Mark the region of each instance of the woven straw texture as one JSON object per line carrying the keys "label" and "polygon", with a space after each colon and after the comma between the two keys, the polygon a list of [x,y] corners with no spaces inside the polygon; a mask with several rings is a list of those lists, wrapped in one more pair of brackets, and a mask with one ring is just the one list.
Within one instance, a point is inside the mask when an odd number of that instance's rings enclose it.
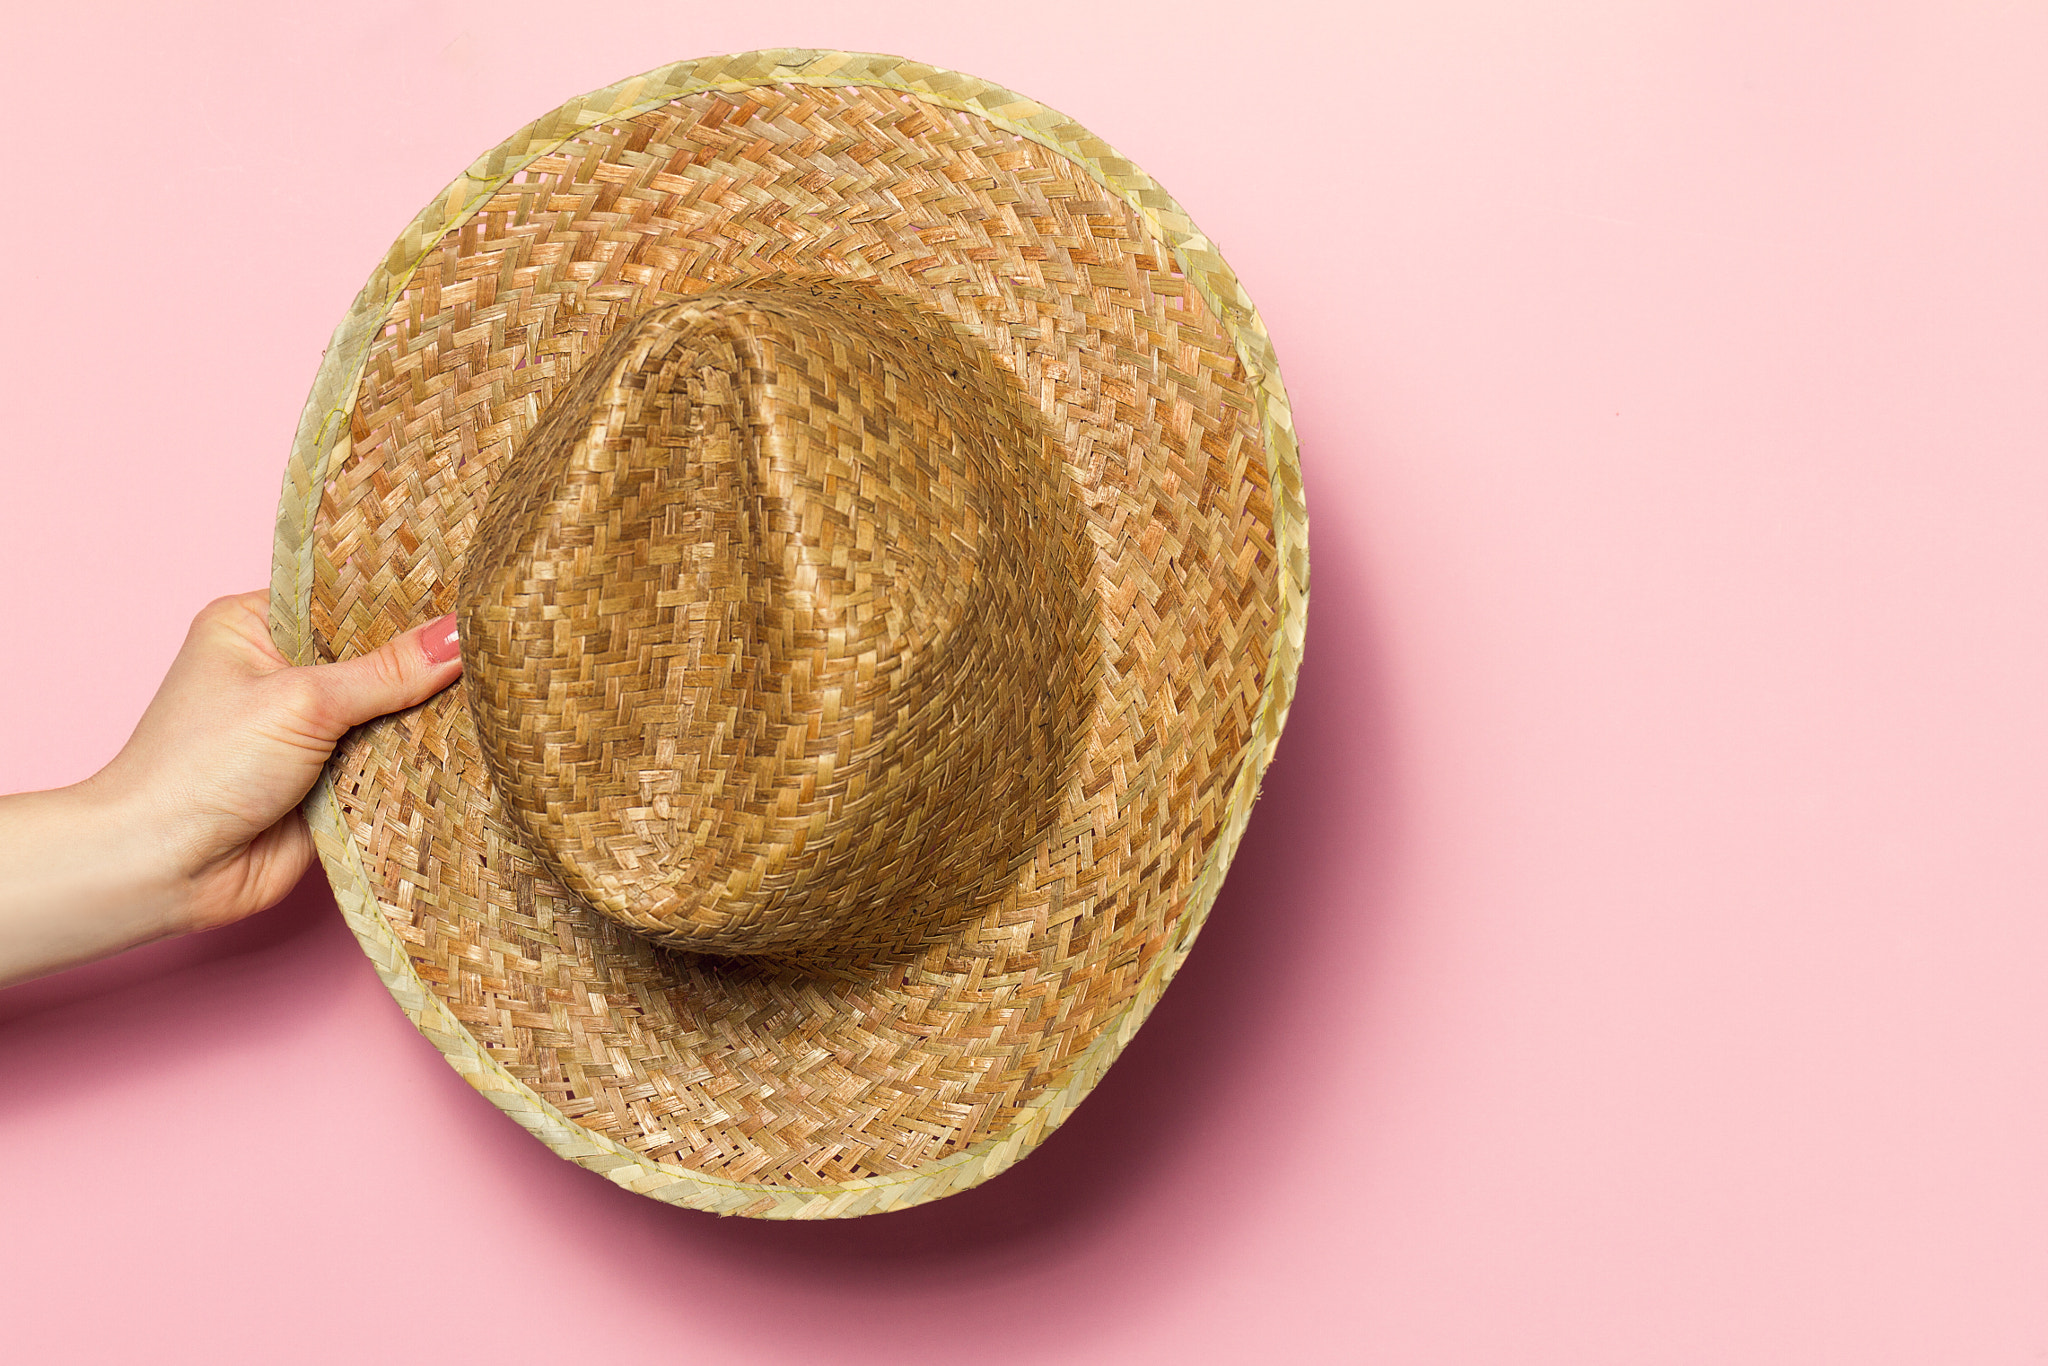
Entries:
{"label": "woven straw texture", "polygon": [[1054,812],[1094,692],[1087,549],[1052,438],[994,359],[916,313],[856,285],[789,281],[699,295],[622,325],[558,398],[498,477],[468,557],[458,598],[472,710],[502,805],[556,879],[592,907],[672,948],[848,962],[903,948],[1000,900]]}
{"label": "woven straw texture", "polygon": [[[489,152],[407,229],[335,334],[301,423],[279,516],[272,630],[295,660],[347,658],[434,614],[462,608],[471,677],[425,706],[354,732],[306,806],[343,912],[393,994],[466,1079],[552,1148],[633,1190],[690,1207],[762,1217],[843,1217],[906,1207],[975,1185],[1025,1155],[1080,1102],[1143,1021],[1212,904],[1287,714],[1307,604],[1306,526],[1288,408],[1262,324],[1221,260],[1160,188],[1079,127],[1008,90],[895,58],[783,49],[674,65],[570,103]],[[617,431],[646,447],[687,439],[698,455],[663,489],[601,453]],[[824,571],[840,631],[865,632],[865,649],[837,653],[786,593],[790,573]],[[848,496],[849,411],[904,430],[874,442],[873,495]],[[653,529],[724,549],[694,569],[590,549],[656,544]],[[535,633],[536,567],[581,607],[564,630]],[[689,571],[691,665],[656,621]],[[531,757],[576,736],[597,739],[567,782]],[[848,696],[854,718],[894,717],[880,741],[833,709]],[[946,450],[921,478],[887,452]],[[734,492],[746,476],[768,481],[768,504]],[[722,708],[739,730],[687,724]]]}

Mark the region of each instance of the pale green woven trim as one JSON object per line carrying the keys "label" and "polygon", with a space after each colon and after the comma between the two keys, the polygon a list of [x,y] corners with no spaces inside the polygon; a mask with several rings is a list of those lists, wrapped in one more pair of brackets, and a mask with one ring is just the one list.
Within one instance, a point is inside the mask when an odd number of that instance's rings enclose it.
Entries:
{"label": "pale green woven trim", "polygon": [[281,651],[299,663],[313,662],[310,622],[313,527],[329,462],[349,446],[347,417],[372,340],[424,257],[514,175],[594,124],[627,119],[691,93],[785,83],[889,88],[972,114],[1063,155],[1131,205],[1173,249],[1182,271],[1229,328],[1257,396],[1269,461],[1281,602],[1258,729],[1227,803],[1224,826],[1192,887],[1174,939],[1158,956],[1120,1017],[1069,1064],[1061,1080],[997,1136],[911,1172],[814,1188],[740,1184],[654,1161],[576,1123],[507,1072],[426,986],[381,909],[328,781],[323,779],[306,801],[306,811],[343,915],[394,998],[463,1078],[554,1151],[642,1195],[698,1209],[773,1218],[849,1217],[916,1205],[979,1184],[1019,1160],[1071,1114],[1133,1037],[1184,960],[1219,891],[1289,712],[1302,649],[1308,590],[1307,525],[1291,411],[1266,328],[1234,273],[1164,189],[1079,125],[1034,101],[975,78],[890,56],[779,48],[678,63],[583,96],[540,118],[476,161],[415,219],[371,276],[328,346],[300,421],[282,491],[273,561],[272,630]]}

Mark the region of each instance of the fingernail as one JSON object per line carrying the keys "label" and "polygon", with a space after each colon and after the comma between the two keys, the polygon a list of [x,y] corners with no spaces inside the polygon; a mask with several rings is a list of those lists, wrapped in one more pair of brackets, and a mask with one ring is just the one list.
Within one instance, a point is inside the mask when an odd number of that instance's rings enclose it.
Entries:
{"label": "fingernail", "polygon": [[421,643],[426,660],[432,665],[442,665],[460,656],[460,639],[455,615],[451,613],[435,620],[421,630]]}

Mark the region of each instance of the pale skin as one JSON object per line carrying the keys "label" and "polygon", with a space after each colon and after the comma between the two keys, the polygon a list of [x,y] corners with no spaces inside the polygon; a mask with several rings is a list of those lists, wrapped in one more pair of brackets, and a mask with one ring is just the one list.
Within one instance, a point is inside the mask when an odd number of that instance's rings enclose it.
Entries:
{"label": "pale skin", "polygon": [[354,725],[418,704],[453,682],[462,673],[453,619],[445,617],[404,633],[372,653],[336,664],[294,667],[274,648],[267,625],[268,594],[257,592],[217,600],[202,611],[129,741],[107,767],[81,783],[57,790],[0,796],[0,987],[66,968],[154,940],[224,926],[273,905],[299,881],[314,857],[311,835],[297,808],[341,737]]}

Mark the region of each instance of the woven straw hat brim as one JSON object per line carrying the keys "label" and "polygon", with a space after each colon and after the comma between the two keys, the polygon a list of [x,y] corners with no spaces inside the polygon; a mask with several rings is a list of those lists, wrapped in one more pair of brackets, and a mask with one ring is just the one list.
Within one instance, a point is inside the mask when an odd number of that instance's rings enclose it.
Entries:
{"label": "woven straw hat brim", "polygon": [[1080,127],[1009,90],[894,57],[784,49],[677,64],[572,101],[486,154],[402,234],[334,336],[300,426],[280,508],[272,617],[278,644],[299,662],[350,657],[450,607],[490,481],[563,384],[620,323],[660,304],[753,280],[827,277],[868,282],[947,319],[1017,377],[1055,434],[1095,557],[1093,638],[1075,643],[1100,681],[1081,756],[1052,821],[998,905],[894,958],[829,968],[701,957],[654,948],[569,897],[522,845],[493,790],[461,688],[352,734],[306,805],[338,903],[391,993],[466,1079],[558,1153],[653,1198],[710,1211],[779,1218],[845,1217],[910,1206],[976,1185],[1030,1152],[1085,1096],[1139,1027],[1187,952],[1218,890],[1285,720],[1301,649],[1307,590],[1306,523],[1287,401],[1263,326],[1228,268],[1161,188]]}

